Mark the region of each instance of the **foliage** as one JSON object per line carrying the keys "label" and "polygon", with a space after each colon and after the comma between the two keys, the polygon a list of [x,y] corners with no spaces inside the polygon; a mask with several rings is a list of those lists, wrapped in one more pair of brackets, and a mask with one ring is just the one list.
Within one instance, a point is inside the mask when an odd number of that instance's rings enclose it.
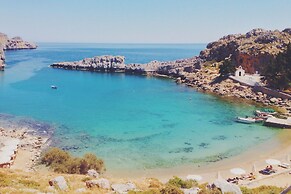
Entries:
{"label": "foliage", "polygon": [[179,188],[184,188],[188,189],[198,185],[196,181],[192,180],[186,180],[186,181],[181,179],[181,178],[174,176],[176,177],[174,177],[168,181],[168,184]]}
{"label": "foliage", "polygon": [[291,42],[288,46],[286,51],[282,53],[279,53],[275,59],[271,60],[269,64],[267,64],[265,69],[263,73],[264,73],[264,75],[265,79],[270,87],[277,89],[281,89],[281,90],[290,88],[291,86]]}
{"label": "foliage", "polygon": [[129,191],[128,194],[160,194],[160,191],[156,189],[150,189],[152,190],[142,191]]}
{"label": "foliage", "polygon": [[246,187],[241,187],[241,190],[243,194],[280,194],[283,190],[284,189],[274,186],[261,186],[256,188],[250,189]]}
{"label": "foliage", "polygon": [[183,194],[183,191],[177,187],[173,185],[169,184],[168,183],[165,187],[160,190],[160,193],[163,194]]}
{"label": "foliage", "polygon": [[51,148],[50,150],[43,155],[41,159],[41,163],[51,167],[55,172],[63,173],[76,174],[86,174],[88,170],[93,169],[100,173],[101,172],[105,169],[103,160],[99,159],[93,154],[85,154],[82,158],[76,157],[71,156],[69,153],[58,148]]}
{"label": "foliage", "polygon": [[227,76],[231,74],[235,73],[236,69],[235,63],[230,60],[231,59],[227,59],[222,63],[224,64],[220,65],[219,70],[220,76],[223,77]]}
{"label": "foliage", "polygon": [[208,183],[203,183],[205,184],[202,184],[198,186],[200,190],[198,194],[219,194],[223,193],[217,188],[209,189],[207,187]]}

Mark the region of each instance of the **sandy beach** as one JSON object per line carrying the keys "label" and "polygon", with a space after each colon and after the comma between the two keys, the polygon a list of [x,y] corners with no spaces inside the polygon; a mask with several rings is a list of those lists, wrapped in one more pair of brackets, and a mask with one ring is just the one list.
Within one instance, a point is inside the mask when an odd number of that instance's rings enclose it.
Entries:
{"label": "sandy beach", "polygon": [[119,171],[112,172],[108,170],[105,175],[111,179],[122,180],[133,180],[141,182],[146,178],[152,177],[157,178],[163,182],[167,182],[172,176],[177,176],[186,179],[187,176],[193,174],[200,175],[204,178],[198,183],[203,183],[207,182],[210,183],[217,179],[218,172],[224,179],[237,177],[229,172],[231,168],[242,168],[248,173],[252,172],[254,164],[256,168],[256,179],[252,181],[241,182],[240,185],[251,187],[257,187],[261,185],[271,185],[283,187],[290,185],[291,181],[291,169],[284,169],[278,166],[274,166],[278,173],[271,175],[262,175],[257,172],[263,169],[269,164],[266,164],[265,160],[270,158],[279,160],[282,162],[286,162],[287,155],[291,155],[291,129],[285,129],[274,138],[254,147],[239,155],[210,164],[203,165],[199,167],[192,166],[190,165],[167,169],[159,169],[129,172]]}
{"label": "sandy beach", "polygon": [[[217,162],[201,165],[197,167],[197,165],[187,165],[173,168],[136,171],[112,171],[108,169],[104,176],[113,181],[132,181],[138,184],[143,184],[146,178],[157,178],[164,183],[174,176],[177,176],[186,179],[187,175],[195,174],[202,176],[202,180],[198,183],[213,182],[217,177],[219,172],[220,176],[226,179],[237,177],[229,172],[231,168],[242,168],[248,173],[253,172],[253,167],[255,164],[256,172],[256,179],[252,181],[243,181],[239,182],[239,185],[252,188],[262,185],[271,185],[281,187],[289,186],[291,182],[291,169],[284,169],[275,165],[274,167],[278,172],[272,175],[262,175],[258,173],[259,170],[264,169],[267,165],[265,160],[270,158],[279,160],[286,163],[287,155],[291,155],[291,129],[273,129],[276,130],[283,130],[278,135],[271,139],[236,156],[221,160]],[[35,134],[29,133],[27,128],[19,129],[7,128],[5,129],[1,128],[1,136],[11,137],[20,139],[19,147],[16,158],[11,168],[26,171],[32,171],[47,172],[47,168],[43,166],[38,166],[37,162],[43,149],[48,145],[48,137],[43,137]]]}

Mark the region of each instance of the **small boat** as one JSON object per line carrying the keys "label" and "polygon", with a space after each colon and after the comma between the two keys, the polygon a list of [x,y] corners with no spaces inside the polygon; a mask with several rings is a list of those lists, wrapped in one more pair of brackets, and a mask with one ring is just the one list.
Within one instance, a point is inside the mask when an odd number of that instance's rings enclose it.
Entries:
{"label": "small boat", "polygon": [[57,89],[57,86],[51,85],[51,89]]}
{"label": "small boat", "polygon": [[245,117],[236,117],[236,122],[245,123],[247,124],[256,123],[256,119],[255,118],[247,117],[243,118]]}
{"label": "small boat", "polygon": [[277,114],[277,112],[273,111],[274,112],[269,112],[257,110],[256,109],[255,114],[260,114],[273,115]]}
{"label": "small boat", "polygon": [[263,111],[256,110],[255,112],[256,116],[260,117],[261,118],[266,119],[270,117],[273,117],[274,114],[276,114],[276,112],[271,113],[267,112],[263,112]]}

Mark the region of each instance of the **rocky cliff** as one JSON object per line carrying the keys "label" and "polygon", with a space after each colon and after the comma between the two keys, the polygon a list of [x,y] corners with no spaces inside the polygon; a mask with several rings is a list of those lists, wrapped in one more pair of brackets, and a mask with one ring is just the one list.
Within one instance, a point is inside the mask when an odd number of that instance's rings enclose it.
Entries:
{"label": "rocky cliff", "polygon": [[279,53],[286,50],[287,46],[291,41],[291,28],[288,28],[282,31],[274,30],[275,31],[260,29],[254,29],[249,32],[245,34],[237,34],[225,36],[217,41],[208,44],[206,49],[201,52],[199,57],[204,60],[209,61],[215,61],[219,62],[225,60],[225,58],[230,58],[239,66],[241,65],[246,71],[248,73],[255,73],[255,71],[263,72],[262,71],[265,65]]}
{"label": "rocky cliff", "polygon": [[37,47],[38,46],[34,43],[28,42],[21,39],[23,38],[19,37],[13,37],[15,38],[8,39],[5,45],[4,50],[11,50],[28,49],[36,49]]}
{"label": "rocky cliff", "polygon": [[34,43],[28,42],[21,39],[23,38],[17,37],[16,37],[9,39],[7,35],[3,33],[0,32],[0,70],[4,70],[5,63],[5,59],[4,50],[11,50],[28,49],[36,49],[37,47],[38,46]]}
{"label": "rocky cliff", "polygon": [[4,69],[5,59],[4,51],[5,45],[7,41],[8,38],[5,34],[1,33],[0,34],[0,70],[3,70]]}

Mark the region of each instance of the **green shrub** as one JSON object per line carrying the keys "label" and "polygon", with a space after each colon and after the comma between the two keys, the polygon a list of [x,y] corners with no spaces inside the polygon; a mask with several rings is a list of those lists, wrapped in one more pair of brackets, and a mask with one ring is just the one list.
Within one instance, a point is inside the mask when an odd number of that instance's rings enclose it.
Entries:
{"label": "green shrub", "polygon": [[105,170],[103,160],[99,159],[93,154],[85,154],[82,158],[76,157],[71,156],[69,153],[58,148],[51,148],[50,150],[43,155],[41,159],[41,163],[51,167],[54,171],[59,173],[80,174],[86,174],[89,169],[93,169],[100,173],[101,172]]}
{"label": "green shrub", "polygon": [[183,191],[177,187],[173,185],[169,184],[168,183],[165,187],[160,190],[160,193],[163,194],[183,194]]}
{"label": "green shrub", "polygon": [[188,189],[193,187],[194,186],[198,186],[197,182],[193,180],[185,180],[187,181],[180,179],[181,178],[174,176],[176,177],[174,177],[167,182],[169,183],[167,184],[172,185],[179,188],[186,188]]}

